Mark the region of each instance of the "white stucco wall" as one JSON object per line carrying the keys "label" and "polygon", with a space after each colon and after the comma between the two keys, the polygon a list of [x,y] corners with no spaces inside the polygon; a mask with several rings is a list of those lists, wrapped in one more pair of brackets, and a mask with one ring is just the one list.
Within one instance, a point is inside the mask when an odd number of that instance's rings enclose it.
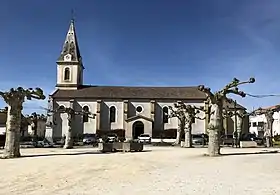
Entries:
{"label": "white stucco wall", "polygon": [[[83,116],[81,115],[76,115],[75,118],[74,126],[73,131],[73,135],[75,136],[83,134],[92,134],[96,133],[96,120],[92,118],[88,117],[88,122],[83,122]],[[67,114],[65,113],[58,114],[54,114],[54,121],[58,124],[54,126],[53,132],[53,136],[56,137],[60,137],[66,134],[66,133],[68,129],[68,123]],[[74,109],[77,111],[82,111],[82,110],[84,106],[88,106],[89,108],[89,112],[94,113],[96,113],[97,106],[97,102],[95,101],[78,101],[74,103]],[[66,101],[58,101],[56,106],[54,107],[61,106],[68,107],[70,106],[70,102]]]}
{"label": "white stucco wall", "polygon": [[[109,124],[108,125],[110,130],[117,129],[124,129],[123,120],[123,112],[124,105],[123,101],[119,101],[121,100],[117,101],[104,101],[104,103],[106,106],[102,108],[104,109],[108,109],[107,112],[103,112],[102,118],[103,116],[109,120],[106,120]],[[110,117],[110,107],[113,106],[116,108],[116,121],[111,123],[110,123],[109,119]]]}
{"label": "white stucco wall", "polygon": [[[132,109],[133,109],[133,106],[135,110],[138,106],[141,106],[142,107],[142,111],[138,113],[138,112],[135,111],[135,114],[139,114],[146,117],[150,118],[151,116],[151,109],[150,102],[148,101],[144,101],[146,102],[134,100],[130,102],[132,106],[128,107]],[[128,111],[128,112],[132,113],[129,111]]]}
{"label": "white stucco wall", "polygon": [[0,126],[0,134],[4,134],[6,131],[6,126]]}
{"label": "white stucco wall", "polygon": [[[168,123],[163,123],[163,114],[162,110],[165,106],[166,107],[172,106],[173,108],[174,103],[172,102],[162,102],[158,101],[157,104],[156,109],[155,124],[155,128],[159,130],[161,129],[162,123],[163,125],[163,129],[161,130],[168,129],[173,129],[178,127],[178,119],[176,117],[170,118],[169,117]],[[170,108],[169,110],[168,108],[169,113],[167,114],[171,114]]]}
{"label": "white stucco wall", "polygon": [[[55,137],[60,137],[65,135],[67,131],[68,126],[67,115],[68,114],[62,113],[63,114],[58,113],[54,113],[53,115],[54,123],[56,124],[53,128],[52,136]],[[59,102],[54,102],[54,109],[55,109],[60,106],[68,107],[70,106],[70,102],[68,101],[57,101]]]}
{"label": "white stucco wall", "polygon": [[[155,122],[156,121],[157,123],[155,124],[155,128],[157,128],[161,126],[163,122],[162,112],[162,108],[166,106],[174,106],[174,102],[159,102],[161,101],[157,102],[157,103],[159,107],[158,108],[156,111],[157,113]],[[203,120],[196,119],[195,122],[192,127],[192,133],[195,134],[201,133],[205,133],[205,121]],[[178,119],[175,117],[169,119],[168,123],[164,123],[164,129],[176,129],[178,126]],[[204,103],[195,103],[189,102],[184,104],[189,105],[193,105],[197,107],[204,106]],[[204,116],[204,113],[202,112],[197,115],[198,116],[201,118],[205,117]],[[170,115],[171,111],[169,108],[169,113]]]}
{"label": "white stucco wall", "polygon": [[[80,79],[82,80],[79,80],[79,77],[84,77],[83,76],[83,71],[81,66],[79,65],[63,65],[61,64],[57,66],[57,83],[58,85],[65,84],[72,84],[70,85],[77,84],[81,84],[80,82],[84,81],[83,80],[83,78]],[[65,68],[69,68],[70,72],[70,79],[65,81],[64,78],[64,74]],[[71,87],[60,87],[60,89],[71,89]]]}
{"label": "white stucco wall", "polygon": [[[139,121],[146,120],[138,118],[134,120],[129,122],[129,124],[125,122],[123,116],[124,108],[124,104],[123,100],[104,100],[101,104],[100,118],[101,126],[101,130],[126,129],[133,125],[134,122]],[[154,130],[157,131],[167,129],[176,129],[178,126],[178,119],[175,117],[169,119],[168,123],[163,123],[163,119],[162,108],[166,106],[173,106],[174,101],[159,101],[155,103]],[[138,114],[151,119],[151,102],[147,100],[147,101],[136,100],[132,100],[128,102],[128,118],[132,117]],[[76,116],[73,131],[73,135],[91,133],[89,134],[96,133],[96,119],[89,118],[89,121],[83,123],[82,116]],[[52,134],[53,137],[60,137],[66,134],[68,127],[67,113],[63,113],[61,114],[54,114],[53,116],[56,123],[51,134],[49,129],[46,136]],[[81,111],[84,106],[88,106],[91,113],[96,113],[97,109],[97,104],[96,100],[86,101],[81,101],[77,100],[74,104],[75,110]],[[201,133],[205,133],[204,126],[204,120],[200,120],[196,119],[195,123],[193,125],[193,134]],[[111,106],[115,106],[116,110],[116,122],[110,123],[109,118],[109,110]],[[70,107],[70,101],[59,101],[54,103],[54,109],[60,106]],[[149,121],[143,122],[145,126],[145,131],[152,132],[152,123]],[[198,107],[204,106],[204,103],[193,103],[189,102],[185,104],[194,105]],[[136,110],[138,106],[142,106],[142,110],[139,114]],[[204,113],[202,112],[198,115],[202,118],[204,117]],[[170,115],[170,109],[169,112]]]}
{"label": "white stucco wall", "polygon": [[[96,133],[96,120],[94,119],[89,117],[88,122],[84,122],[83,124],[83,118],[81,116],[77,116],[77,120],[76,122],[78,127],[81,128],[81,133],[83,130],[83,134],[92,134]],[[75,109],[76,109],[80,111],[84,106],[88,106],[89,108],[89,112],[94,113],[96,113],[97,106],[97,102],[91,101],[78,101]]]}
{"label": "white stucco wall", "polygon": [[[256,123],[261,122],[267,123],[267,121],[265,115],[263,114],[264,115],[250,116],[249,122],[250,120],[251,125],[249,131],[250,129],[250,133],[254,133],[258,134],[258,129],[261,129],[257,127],[253,127],[253,123],[256,122]],[[272,127],[273,128],[273,132],[274,136],[276,134],[280,134],[280,112],[275,112],[273,116],[274,120]]]}

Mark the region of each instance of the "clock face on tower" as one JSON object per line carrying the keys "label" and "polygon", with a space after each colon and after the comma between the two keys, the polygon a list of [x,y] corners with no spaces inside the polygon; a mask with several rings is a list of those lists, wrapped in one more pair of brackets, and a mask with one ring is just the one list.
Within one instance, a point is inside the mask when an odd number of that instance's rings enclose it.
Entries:
{"label": "clock face on tower", "polygon": [[64,56],[64,61],[71,61],[71,56],[72,58],[71,54],[68,54]]}

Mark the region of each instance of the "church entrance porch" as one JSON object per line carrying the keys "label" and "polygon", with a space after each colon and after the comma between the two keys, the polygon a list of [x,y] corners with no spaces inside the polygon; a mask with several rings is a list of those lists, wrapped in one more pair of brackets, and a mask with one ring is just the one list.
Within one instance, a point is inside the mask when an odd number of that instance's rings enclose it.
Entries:
{"label": "church entrance porch", "polygon": [[152,136],[152,131],[153,119],[140,115],[135,115],[137,116],[133,116],[127,119],[126,118],[125,132],[125,136],[126,140],[128,140],[137,139],[139,135],[143,134],[147,134],[151,136]]}
{"label": "church entrance porch", "polygon": [[144,134],[144,126],[143,122],[139,121],[137,121],[133,123],[132,130],[132,135],[133,139],[137,139],[139,135],[140,136],[142,134]]}

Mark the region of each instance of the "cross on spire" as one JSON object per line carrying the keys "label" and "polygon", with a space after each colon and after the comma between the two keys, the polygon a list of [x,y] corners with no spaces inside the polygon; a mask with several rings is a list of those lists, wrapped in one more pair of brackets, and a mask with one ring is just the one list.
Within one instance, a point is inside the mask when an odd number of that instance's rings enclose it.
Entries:
{"label": "cross on spire", "polygon": [[71,22],[74,22],[75,20],[75,15],[74,17],[75,12],[74,14],[74,9],[71,9]]}

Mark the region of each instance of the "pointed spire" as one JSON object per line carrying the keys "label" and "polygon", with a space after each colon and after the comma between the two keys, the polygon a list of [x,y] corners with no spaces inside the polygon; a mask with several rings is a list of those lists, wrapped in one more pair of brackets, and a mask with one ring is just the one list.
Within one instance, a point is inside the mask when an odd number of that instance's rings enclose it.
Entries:
{"label": "pointed spire", "polygon": [[[73,15],[72,13],[72,18],[70,24],[63,47],[63,48],[60,55],[58,59],[58,61],[74,61],[79,62],[81,61],[81,57],[79,48],[76,34],[75,29],[75,25]],[[68,55],[68,59],[65,59],[65,57],[68,53],[69,54],[71,55]]]}

